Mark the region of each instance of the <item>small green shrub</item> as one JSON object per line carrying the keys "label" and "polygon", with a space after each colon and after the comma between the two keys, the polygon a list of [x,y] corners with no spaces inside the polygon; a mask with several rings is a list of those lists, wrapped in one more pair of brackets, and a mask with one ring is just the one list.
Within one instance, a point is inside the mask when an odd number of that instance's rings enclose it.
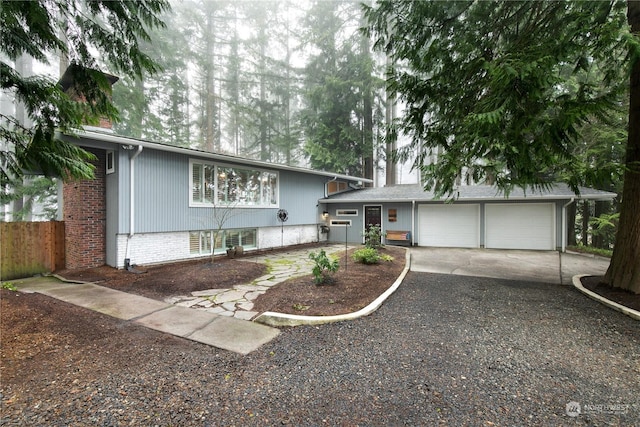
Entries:
{"label": "small green shrub", "polygon": [[313,260],[315,264],[312,270],[314,277],[314,281],[316,285],[324,284],[326,280],[329,273],[335,273],[339,267],[339,263],[337,259],[333,259],[329,258],[324,250],[320,250],[318,254],[311,252],[308,257]]}
{"label": "small green shrub", "polygon": [[301,303],[296,303],[292,305],[292,308],[297,311],[305,311],[309,309],[310,307],[311,306],[300,304]]}
{"label": "small green shrub", "polygon": [[17,287],[11,282],[2,282],[0,287],[3,289],[5,289],[13,291],[17,291]]}
{"label": "small green shrub", "polygon": [[353,252],[352,257],[353,260],[364,264],[377,264],[381,259],[380,255],[376,249],[372,248],[363,248],[357,250]]}
{"label": "small green shrub", "polygon": [[380,256],[381,260],[385,261],[386,262],[391,262],[395,259],[393,257],[387,254],[383,254],[381,255]]}
{"label": "small green shrub", "polygon": [[368,229],[364,232],[365,243],[365,247],[372,249],[377,249],[382,246],[381,231],[381,227],[377,225],[369,225]]}

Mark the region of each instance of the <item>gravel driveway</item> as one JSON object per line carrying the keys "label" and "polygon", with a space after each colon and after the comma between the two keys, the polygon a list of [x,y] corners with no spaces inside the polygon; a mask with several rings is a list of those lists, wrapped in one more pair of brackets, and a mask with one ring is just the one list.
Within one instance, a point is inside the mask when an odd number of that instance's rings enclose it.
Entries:
{"label": "gravel driveway", "polygon": [[[103,362],[96,360],[93,368],[104,373],[94,383],[78,385],[77,391],[63,396],[48,394],[46,390],[33,390],[33,404],[2,419],[4,425],[283,425],[477,425],[636,425],[640,417],[640,324],[579,294],[573,288],[542,284],[425,273],[410,273],[399,289],[374,315],[351,322],[284,329],[278,338],[245,357],[172,337],[156,338],[152,345],[143,340],[137,344],[149,347],[131,351],[131,364],[105,370],[108,354]],[[135,325],[122,323],[122,334],[135,333]],[[572,401],[570,415],[565,407]]]}

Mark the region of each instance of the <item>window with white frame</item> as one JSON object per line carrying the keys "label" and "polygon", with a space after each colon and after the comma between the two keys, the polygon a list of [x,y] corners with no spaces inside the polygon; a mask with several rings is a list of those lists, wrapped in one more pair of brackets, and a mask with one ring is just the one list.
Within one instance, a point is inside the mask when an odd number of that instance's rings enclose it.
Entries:
{"label": "window with white frame", "polygon": [[115,172],[115,155],[113,150],[108,150],[110,151],[106,151],[106,163],[105,167],[106,169],[106,174],[111,174]]}
{"label": "window with white frame", "polygon": [[217,233],[215,244],[213,240],[215,232],[211,230],[207,230],[193,231],[189,232],[189,247],[191,255],[210,255],[212,252],[212,248],[215,248],[215,253],[222,253],[229,247],[238,246],[242,246],[249,249],[257,247],[257,229],[241,229],[237,230],[223,230]]}
{"label": "window with white frame", "polygon": [[352,221],[350,220],[341,220],[333,219],[330,221],[330,225],[333,226],[350,226],[352,225]]}
{"label": "window with white frame", "polygon": [[190,159],[190,185],[191,189],[190,206],[207,206],[230,205],[246,207],[278,207],[278,173],[270,171],[220,165]]}
{"label": "window with white frame", "polygon": [[336,216],[358,216],[358,209],[338,209],[336,212]]}

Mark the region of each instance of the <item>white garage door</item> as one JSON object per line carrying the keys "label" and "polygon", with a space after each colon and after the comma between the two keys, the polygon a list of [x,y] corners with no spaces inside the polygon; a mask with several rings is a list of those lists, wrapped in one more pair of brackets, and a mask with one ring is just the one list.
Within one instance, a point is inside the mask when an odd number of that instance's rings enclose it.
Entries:
{"label": "white garage door", "polygon": [[467,247],[472,248],[479,247],[480,237],[480,207],[476,204],[466,204],[462,205],[419,205],[418,211],[419,223],[419,234],[418,245],[423,246],[446,247]]}
{"label": "white garage door", "polygon": [[555,213],[554,204],[548,203],[536,203],[532,204],[485,204],[485,248],[512,249],[555,250]]}

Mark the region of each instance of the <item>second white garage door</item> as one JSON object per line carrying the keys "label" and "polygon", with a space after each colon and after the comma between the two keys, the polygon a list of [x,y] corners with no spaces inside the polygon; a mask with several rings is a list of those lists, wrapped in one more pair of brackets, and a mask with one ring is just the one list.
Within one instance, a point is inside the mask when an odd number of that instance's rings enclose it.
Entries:
{"label": "second white garage door", "polygon": [[449,204],[445,205],[419,205],[418,209],[419,225],[419,234],[418,245],[423,246],[446,247],[465,247],[472,248],[479,247],[480,239],[480,207],[476,204],[472,204],[452,205]]}
{"label": "second white garage door", "polygon": [[555,250],[555,205],[550,203],[531,203],[527,204],[485,204],[485,248],[511,249]]}

